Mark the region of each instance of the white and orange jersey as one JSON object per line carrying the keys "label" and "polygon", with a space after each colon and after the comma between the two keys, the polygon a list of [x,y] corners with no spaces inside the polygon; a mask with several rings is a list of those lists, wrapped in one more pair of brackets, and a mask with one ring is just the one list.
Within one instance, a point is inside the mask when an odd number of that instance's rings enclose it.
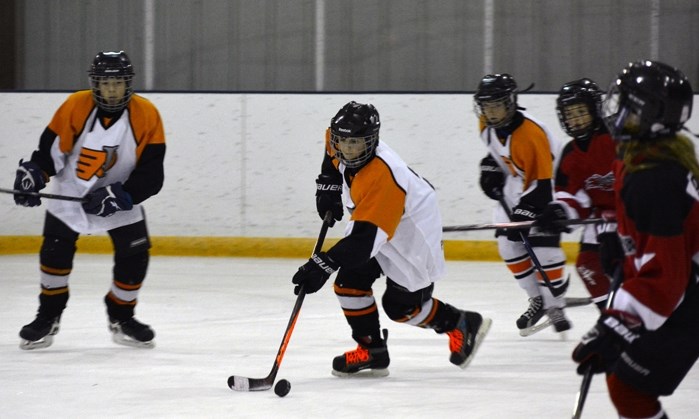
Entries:
{"label": "white and orange jersey", "polygon": [[[554,161],[560,150],[560,145],[545,126],[524,112],[519,112],[523,117],[522,123],[512,132],[502,138],[498,136],[498,129],[487,127],[481,120],[480,125],[480,135],[490,154],[497,162],[506,175],[505,185],[503,191],[506,201],[512,206],[517,205],[521,197],[536,189],[538,182],[544,181],[552,183],[554,176]],[[534,207],[544,207],[547,202],[540,202]]]}
{"label": "white and orange jersey", "polygon": [[[162,123],[157,109],[147,99],[134,94],[127,107],[116,121],[98,117],[98,109],[95,105],[90,90],[85,90],[71,94],[56,112],[47,128],[57,135],[50,148],[51,159],[56,173],[49,184],[53,193],[81,197],[97,189],[116,182],[125,183],[136,167],[143,151],[150,144],[164,144],[165,138]],[[85,214],[80,203],[68,201],[48,200],[48,211],[79,233],[95,233],[134,223],[143,219],[143,214],[139,204],[129,211],[120,211],[108,218]]]}
{"label": "white and orange jersey", "polygon": [[442,222],[435,190],[427,181],[410,169],[404,161],[384,142],[380,142],[376,150],[376,157],[354,175],[340,163],[336,163],[338,170],[342,173],[344,181],[343,200],[351,215],[346,230],[346,235],[351,234],[355,222],[365,222],[375,225],[377,229],[370,257],[375,257],[385,274],[394,281],[411,291],[422,289],[443,276],[446,270],[442,242]]}

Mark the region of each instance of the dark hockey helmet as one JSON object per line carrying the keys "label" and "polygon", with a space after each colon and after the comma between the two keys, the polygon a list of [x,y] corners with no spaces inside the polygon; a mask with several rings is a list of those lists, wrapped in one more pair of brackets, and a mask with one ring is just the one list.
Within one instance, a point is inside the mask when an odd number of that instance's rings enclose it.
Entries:
{"label": "dark hockey helmet", "polygon": [[379,138],[380,121],[378,112],[372,104],[363,104],[352,101],[342,107],[339,111],[331,120],[330,126],[331,136],[331,145],[337,157],[346,167],[353,168],[361,167],[374,157]]}
{"label": "dark hockey helmet", "polygon": [[[88,71],[93,97],[98,107],[105,111],[112,113],[117,112],[126,107],[133,94],[133,89],[132,82],[134,74],[133,67],[129,58],[123,50],[116,52],[100,52],[96,55],[90,68]],[[125,82],[125,91],[122,97],[116,99],[104,98],[99,84],[111,78]]]}
{"label": "dark hockey helmet", "polygon": [[632,139],[647,140],[672,135],[683,127],[690,118],[693,104],[693,91],[687,77],[679,70],[666,64],[655,61],[643,60],[631,63],[621,71],[611,83],[602,107],[604,121],[613,137],[618,141],[626,141]]}
{"label": "dark hockey helmet", "polygon": [[[601,106],[603,93],[595,82],[588,78],[584,78],[566,83],[561,87],[556,103],[556,108],[559,121],[564,131],[573,138],[586,138],[590,136],[594,130],[599,125],[601,117]],[[572,116],[565,111],[567,107],[580,104],[585,105],[590,118],[588,123],[580,124],[575,120],[581,116]]]}
{"label": "dark hockey helmet", "polygon": [[[506,73],[501,74],[489,74],[483,77],[479,83],[474,98],[475,111],[479,118],[483,118],[487,126],[498,128],[506,125],[511,121],[517,110],[517,85],[513,77]],[[483,107],[492,107],[502,105],[506,111],[503,117],[495,119],[486,117]]]}

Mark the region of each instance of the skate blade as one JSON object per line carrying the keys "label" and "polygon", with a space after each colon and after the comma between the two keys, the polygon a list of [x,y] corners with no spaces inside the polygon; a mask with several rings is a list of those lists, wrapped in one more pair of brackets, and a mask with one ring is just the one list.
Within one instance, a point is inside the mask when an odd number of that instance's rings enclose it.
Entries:
{"label": "skate blade", "polygon": [[383,368],[381,369],[367,369],[352,373],[347,373],[334,370],[330,371],[332,375],[340,378],[377,378],[389,376],[389,372],[388,368]]}
{"label": "skate blade", "polygon": [[544,320],[544,321],[529,327],[520,330],[519,333],[521,337],[527,337],[537,333],[553,325],[553,322],[548,318]]}
{"label": "skate blade", "polygon": [[474,346],[471,352],[467,358],[462,363],[458,365],[461,369],[465,369],[470,363],[475,356],[478,349],[489,331],[493,321],[489,318],[483,318],[481,325],[478,330],[475,341]]}
{"label": "skate blade", "polygon": [[31,341],[22,339],[19,346],[23,350],[30,350],[41,349],[46,348],[52,345],[53,341],[53,335],[50,334],[39,340],[35,341]]}
{"label": "skate blade", "polygon": [[143,342],[135,340],[123,334],[119,333],[112,333],[112,341],[120,345],[138,348],[151,349],[155,347],[155,342],[153,341]]}

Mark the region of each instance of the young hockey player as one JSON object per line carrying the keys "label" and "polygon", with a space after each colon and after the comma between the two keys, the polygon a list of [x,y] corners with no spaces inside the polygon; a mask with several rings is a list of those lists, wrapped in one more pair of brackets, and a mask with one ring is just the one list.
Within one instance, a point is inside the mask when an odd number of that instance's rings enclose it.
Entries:
{"label": "young hockey player", "polygon": [[[557,146],[547,129],[517,105],[517,84],[510,74],[491,74],[483,77],[474,96],[476,114],[479,118],[480,136],[488,150],[488,154],[481,162],[480,186],[488,197],[499,202],[494,211],[494,222],[523,221],[533,221],[553,198],[553,169]],[[496,231],[499,253],[521,288],[525,290],[529,298],[529,308],[517,319],[516,326],[523,332],[536,324],[544,315],[548,315],[556,331],[560,332],[570,329],[571,325],[563,310],[565,303],[564,295],[568,284],[564,274],[566,257],[560,246],[560,235],[538,231],[514,230]],[[554,295],[535,265],[523,241],[523,236],[529,243],[542,268],[558,295]]]}
{"label": "young hockey player", "polygon": [[678,133],[691,115],[693,95],[688,79],[678,70],[661,62],[639,61],[630,64],[613,80],[604,102],[604,118],[611,134],[620,146],[620,160],[615,163],[615,192],[618,229],[626,256],[623,266],[624,280],[612,299],[611,307],[602,314],[597,323],[582,339],[573,352],[573,359],[580,364],[579,373],[591,366],[594,372],[605,372],[609,394],[620,418],[667,418],[658,398],[672,394],[699,357],[699,166],[692,141]]}
{"label": "young hockey player", "polygon": [[542,230],[560,233],[568,229],[556,227],[556,221],[570,219],[602,217],[613,221],[600,225],[587,225],[583,228],[576,264],[576,269],[591,297],[600,310],[605,308],[611,279],[614,274],[615,267],[623,257],[616,229],[614,203],[612,164],[616,156],[616,145],[604,126],[601,116],[602,92],[594,81],[584,78],[564,84],[559,91],[556,110],[562,128],[573,139],[565,145],[559,158],[555,179],[555,200],[550,203],[537,218],[537,224]]}
{"label": "young hockey player", "polygon": [[[165,149],[164,131],[158,111],[148,100],[134,94],[132,83],[134,72],[129,56],[121,52],[98,52],[89,71],[91,89],[75,92],[62,104],[41,136],[38,148],[28,161],[20,161],[14,188],[26,192],[38,192],[52,179],[54,193],[85,198],[83,203],[49,199],[45,220],[40,258],[40,279],[41,289],[37,318],[20,330],[22,350],[49,347],[59,330],[60,319],[69,297],[68,284],[79,234],[89,234],[107,231],[113,243],[115,255],[111,288],[105,298],[110,330],[115,342],[133,346],[153,347],[153,329],[134,318],[134,307],[148,267],[150,243],[141,202],[158,193],[162,186],[164,177],[163,164]],[[41,204],[40,198],[29,195],[14,195],[17,205],[34,207]]]}
{"label": "young hockey player", "polygon": [[388,375],[389,356],[386,343],[387,331],[380,335],[379,313],[371,286],[382,274],[386,275],[386,290],[381,301],[387,316],[394,321],[428,329],[449,336],[450,362],[464,369],[468,365],[489,329],[492,321],[475,312],[460,310],[433,297],[434,282],[445,274],[445,263],[442,245],[442,224],[435,191],[429,183],[409,168],[401,158],[383,142],[379,142],[380,121],[378,112],[373,105],[348,102],[332,119],[326,134],[326,152],[317,182],[317,209],[322,218],[327,211],[333,211],[334,219],[339,221],[343,214],[343,200],[351,215],[344,238],[327,251],[315,254],[294,274],[295,294],[302,289],[309,294],[318,291],[332,274],[337,271],[334,289],[358,347],[333,359],[332,374],[338,376],[350,376],[364,370],[363,375],[382,376]]}

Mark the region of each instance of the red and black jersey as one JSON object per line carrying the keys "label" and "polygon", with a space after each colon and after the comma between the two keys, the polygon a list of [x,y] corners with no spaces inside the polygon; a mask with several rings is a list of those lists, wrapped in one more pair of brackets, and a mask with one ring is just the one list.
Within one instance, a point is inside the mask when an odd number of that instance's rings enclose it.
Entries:
{"label": "red and black jersey", "polygon": [[614,178],[612,164],[616,157],[616,146],[614,141],[608,133],[598,131],[589,139],[585,141],[572,140],[565,145],[561,153],[555,179],[555,194],[556,200],[563,201],[576,211],[579,218],[586,218],[599,215],[604,211],[614,210],[614,194],[613,190]]}
{"label": "red and black jersey", "polygon": [[622,162],[615,162],[615,194],[620,236],[627,256],[624,267],[624,281],[615,298],[613,307],[639,316],[648,330],[654,330],[661,326],[684,299],[685,293],[696,288],[699,277],[699,182],[683,167],[672,161],[649,162],[650,168],[629,173],[625,172]]}

